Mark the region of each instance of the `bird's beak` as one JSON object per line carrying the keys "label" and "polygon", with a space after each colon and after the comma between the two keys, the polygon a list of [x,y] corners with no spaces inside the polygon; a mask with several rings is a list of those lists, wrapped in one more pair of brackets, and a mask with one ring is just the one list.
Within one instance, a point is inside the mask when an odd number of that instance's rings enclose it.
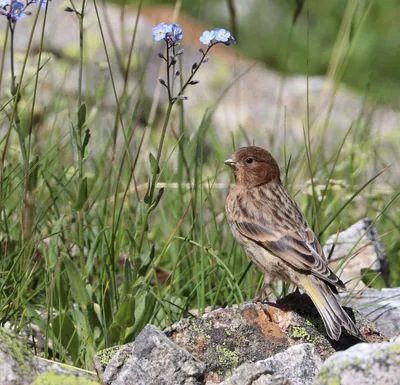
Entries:
{"label": "bird's beak", "polygon": [[224,163],[229,166],[232,167],[234,167],[236,163],[232,158],[229,158],[225,160]]}

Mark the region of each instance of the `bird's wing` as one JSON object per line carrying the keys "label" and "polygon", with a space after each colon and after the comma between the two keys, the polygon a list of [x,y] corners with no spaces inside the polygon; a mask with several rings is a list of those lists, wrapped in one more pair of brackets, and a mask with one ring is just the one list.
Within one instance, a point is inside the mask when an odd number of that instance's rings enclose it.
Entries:
{"label": "bird's wing", "polygon": [[[248,212],[243,212],[243,215],[236,216],[236,225],[239,232],[248,239],[252,240],[282,260],[295,269],[308,272],[336,286],[344,289],[345,287],[343,283],[329,268],[322,249],[314,233],[309,227],[293,200],[290,201],[296,206],[296,210],[303,220],[298,222],[289,217],[283,218],[281,222],[276,221],[276,219],[271,217],[272,213],[263,213],[268,215],[251,215],[251,220],[239,220],[239,218],[249,218]],[[262,210],[263,205],[258,204],[258,208]]]}

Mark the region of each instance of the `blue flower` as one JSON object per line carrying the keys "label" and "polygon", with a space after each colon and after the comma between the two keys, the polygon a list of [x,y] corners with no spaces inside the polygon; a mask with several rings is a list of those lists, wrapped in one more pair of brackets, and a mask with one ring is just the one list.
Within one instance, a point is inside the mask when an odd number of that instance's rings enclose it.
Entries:
{"label": "blue flower", "polygon": [[14,1],[10,14],[12,20],[18,20],[22,19],[25,15],[24,10],[25,6],[22,2],[18,1]]}
{"label": "blue flower", "polygon": [[231,33],[228,31],[222,28],[217,28],[214,30],[215,34],[215,40],[218,42],[228,42],[231,36]]}
{"label": "blue flower", "polygon": [[[44,8],[45,8],[48,0],[42,0],[42,4],[41,7]],[[41,0],[35,0],[36,5],[37,4],[40,4]]]}
{"label": "blue flower", "polygon": [[172,34],[173,38],[177,41],[182,39],[184,35],[183,34],[182,28],[177,24],[175,23],[170,23],[167,28],[168,28],[168,32]]}
{"label": "blue flower", "polygon": [[8,4],[9,6],[9,0],[0,0],[0,8],[3,8],[7,6]]}
{"label": "blue flower", "polygon": [[166,25],[165,22],[163,22],[161,23],[152,29],[152,31],[155,41],[159,41],[165,38],[167,32],[170,32],[167,30],[169,26]]}
{"label": "blue flower", "polygon": [[206,30],[206,32],[205,30],[199,40],[205,45],[207,45],[211,43],[211,42],[215,37],[215,32],[214,30],[210,31]]}

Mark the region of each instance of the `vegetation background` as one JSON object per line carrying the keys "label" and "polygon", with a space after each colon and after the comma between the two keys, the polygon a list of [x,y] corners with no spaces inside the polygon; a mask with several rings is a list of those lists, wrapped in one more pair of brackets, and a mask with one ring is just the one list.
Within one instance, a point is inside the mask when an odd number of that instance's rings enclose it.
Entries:
{"label": "vegetation background", "polygon": [[[154,101],[147,98],[151,92],[128,93],[124,87],[115,97],[116,111],[111,123],[112,129],[102,148],[90,138],[96,130],[95,122],[107,119],[99,105],[105,97],[101,82],[82,78],[85,68],[85,46],[76,41],[77,55],[65,59],[79,62],[79,71],[68,79],[78,84],[77,100],[65,102],[56,91],[49,106],[37,110],[37,95],[47,91],[39,76],[43,63],[40,55],[47,49],[42,43],[34,54],[27,49],[25,57],[35,54],[38,66],[31,72],[5,73],[4,59],[0,75],[2,81],[0,115],[1,133],[0,149],[2,156],[0,179],[0,322],[22,331],[36,323],[44,336],[43,356],[92,370],[95,351],[132,340],[148,322],[163,328],[184,317],[191,317],[193,312],[243,302],[253,297],[262,284],[262,276],[246,259],[243,252],[234,241],[224,217],[224,199],[228,190],[229,173],[221,163],[243,139],[243,129],[233,132],[229,143],[222,143],[215,137],[211,111],[207,110],[196,128],[186,126],[184,101],[160,105],[153,121],[147,119]],[[181,10],[204,23],[204,29],[222,25],[235,33],[239,44],[231,48],[250,59],[255,59],[284,74],[325,75],[335,60],[335,43],[342,25],[350,29],[351,49],[335,69],[338,84],[343,82],[368,103],[379,103],[398,108],[400,100],[399,86],[398,23],[400,10],[396,1],[354,1],[334,0],[329,2],[266,0],[231,1],[191,0],[161,2],[120,0],[123,7],[132,5],[141,9],[163,3],[182,6]],[[400,190],[397,177],[368,176],[365,166],[380,159],[379,135],[363,123],[369,117],[361,115],[335,147],[328,143],[314,143],[305,116],[304,139],[293,147],[285,146],[279,155],[284,182],[296,198],[323,243],[326,237],[366,216],[375,220],[391,263],[391,286],[400,284],[400,210],[396,199]],[[121,54],[118,72],[112,65],[119,57],[108,42],[104,47],[109,54],[105,69],[112,78],[128,74],[131,68],[129,51]],[[90,2],[96,10],[102,6],[102,1],[77,0],[65,3],[76,16],[76,27],[85,32],[85,5]],[[3,59],[6,51],[14,58],[13,48],[14,32],[4,17]],[[61,109],[67,113],[69,132],[60,130],[58,119]],[[172,106],[177,114],[177,130],[168,126]],[[289,288],[277,284],[275,295],[284,295]],[[373,286],[381,286],[380,278],[374,278]],[[42,24],[33,25],[40,32],[46,24]],[[123,145],[117,150],[117,133]],[[328,155],[322,153],[323,147],[331,149]],[[143,73],[150,63],[141,66]],[[305,164],[306,174],[299,172]]]}

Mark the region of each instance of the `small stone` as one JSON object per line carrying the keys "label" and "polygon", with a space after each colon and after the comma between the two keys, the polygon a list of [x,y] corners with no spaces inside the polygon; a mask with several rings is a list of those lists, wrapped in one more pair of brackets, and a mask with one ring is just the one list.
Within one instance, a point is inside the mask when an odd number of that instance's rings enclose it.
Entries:
{"label": "small stone", "polygon": [[[338,234],[334,234],[329,237],[323,248],[326,257],[329,257],[330,265],[332,269],[339,265],[350,250],[352,255],[342,266],[337,273],[343,282],[348,282],[347,286],[353,290],[357,290],[365,288],[365,284],[362,280],[362,269],[366,269],[374,271],[382,277],[386,286],[389,286],[389,263],[381,238],[375,225],[371,218],[364,218]],[[371,281],[376,277],[370,276]]]}
{"label": "small stone", "polygon": [[[355,298],[350,301],[348,305],[353,307],[359,311],[363,316],[375,323],[380,332],[388,338],[392,338],[400,334],[400,288],[384,288],[380,290],[374,289],[366,289],[356,295]],[[347,299],[347,295],[342,294],[343,299]]]}

